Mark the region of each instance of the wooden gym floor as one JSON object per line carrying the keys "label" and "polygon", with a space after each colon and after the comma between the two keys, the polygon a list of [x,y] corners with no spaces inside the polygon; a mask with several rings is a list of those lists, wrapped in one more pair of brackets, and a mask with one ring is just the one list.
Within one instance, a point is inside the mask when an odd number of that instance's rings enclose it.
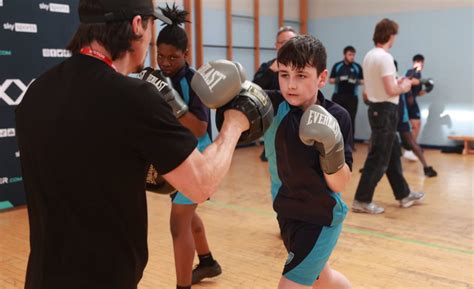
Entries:
{"label": "wooden gym floor", "polygon": [[[434,150],[425,150],[428,162],[440,173],[437,178],[425,178],[420,164],[403,161],[405,176],[412,189],[426,192],[425,204],[407,209],[399,209],[385,177],[376,189],[375,200],[386,208],[386,214],[374,216],[362,214],[349,213],[337,246],[330,260],[330,264],[349,278],[354,288],[367,289],[405,289],[412,288],[449,289],[474,288],[473,195],[474,155],[443,154]],[[237,150],[231,170],[220,189],[210,201],[199,207],[198,212],[204,220],[212,252],[223,268],[223,274],[217,278],[206,281],[192,288],[221,288],[225,289],[276,288],[286,256],[286,252],[278,235],[278,228],[271,205],[267,165],[258,159],[262,147],[250,147]],[[169,226],[170,201],[167,196],[149,194],[149,262],[139,287],[141,289],[175,288],[174,264]],[[23,207],[0,213],[0,289],[23,288],[26,263],[29,250],[27,211]],[[367,146],[359,143],[354,156],[354,170],[351,182],[343,196],[349,207],[360,176],[358,171],[365,159]]]}

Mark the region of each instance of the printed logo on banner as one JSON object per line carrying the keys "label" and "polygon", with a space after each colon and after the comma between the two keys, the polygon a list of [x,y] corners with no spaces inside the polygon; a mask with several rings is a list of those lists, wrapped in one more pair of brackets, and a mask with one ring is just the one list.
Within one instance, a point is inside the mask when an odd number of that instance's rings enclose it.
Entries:
{"label": "printed logo on banner", "polygon": [[12,51],[10,50],[0,50],[0,56],[10,56],[12,55]]}
{"label": "printed logo on banner", "polygon": [[66,4],[51,3],[47,4],[43,3],[41,3],[40,2],[39,7],[41,10],[44,10],[57,13],[64,13],[69,14],[70,12],[70,6]]}
{"label": "printed logo on banner", "polygon": [[4,128],[0,129],[0,138],[2,138],[15,137],[16,133],[15,132],[15,128]]}
{"label": "printed logo on banner", "polygon": [[16,177],[10,177],[12,178],[4,177],[0,177],[0,185],[15,183],[21,182],[22,181],[22,177],[20,176]]}
{"label": "printed logo on banner", "polygon": [[39,32],[37,30],[37,26],[36,24],[24,23],[13,23],[15,24],[8,23],[4,23],[3,26],[5,30],[8,30],[18,32],[35,33]]}
{"label": "printed logo on banner", "polygon": [[[25,93],[27,89],[35,79],[34,79],[26,86],[21,80],[17,79],[6,79],[0,86],[0,99],[4,101],[7,105],[11,106],[15,106],[19,104],[24,96]],[[12,97],[7,94],[7,91],[10,87],[13,84],[21,90],[21,93],[16,99]],[[0,102],[1,106],[2,102]]]}
{"label": "printed logo on banner", "polygon": [[19,158],[20,156],[20,152],[18,151],[16,152],[15,153],[15,157]]}
{"label": "printed logo on banner", "polygon": [[71,57],[72,55],[72,54],[69,50],[63,49],[54,49],[44,48],[43,47],[42,52],[43,57],[47,58],[52,57],[63,58]]}

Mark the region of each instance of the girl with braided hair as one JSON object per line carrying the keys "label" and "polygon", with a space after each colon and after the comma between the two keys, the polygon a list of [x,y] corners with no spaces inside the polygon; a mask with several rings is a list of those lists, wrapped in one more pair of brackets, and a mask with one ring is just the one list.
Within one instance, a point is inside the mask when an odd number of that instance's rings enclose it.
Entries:
{"label": "girl with braided hair", "polygon": [[[186,60],[188,53],[188,38],[185,31],[181,26],[186,20],[188,12],[180,9],[174,4],[160,9],[165,16],[172,20],[172,24],[166,24],[160,32],[157,39],[157,60],[160,68],[165,75],[170,78],[175,90],[180,94],[190,110],[178,120],[198,138],[198,149],[202,151],[211,143],[210,110],[204,106],[189,84],[195,72],[189,65]],[[173,241],[177,283],[177,288],[191,288],[191,284],[196,284],[204,278],[213,277],[221,274],[220,265],[212,257],[207,240],[203,223],[196,211],[197,205],[187,198],[181,192],[171,195],[172,201],[170,224]],[[200,263],[193,269],[194,251],[198,253]]]}

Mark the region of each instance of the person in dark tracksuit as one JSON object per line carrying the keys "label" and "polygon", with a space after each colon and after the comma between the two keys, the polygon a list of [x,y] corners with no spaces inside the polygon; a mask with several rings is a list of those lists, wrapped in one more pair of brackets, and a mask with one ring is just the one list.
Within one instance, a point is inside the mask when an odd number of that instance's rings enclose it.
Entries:
{"label": "person in dark tracksuit", "polygon": [[351,46],[346,46],[343,51],[344,57],[342,61],[335,63],[332,69],[329,82],[335,85],[335,89],[332,98],[333,101],[339,104],[347,110],[350,114],[352,123],[353,137],[355,132],[355,121],[358,105],[358,91],[359,85],[363,84],[363,71],[361,65],[354,61],[356,52],[355,48]]}

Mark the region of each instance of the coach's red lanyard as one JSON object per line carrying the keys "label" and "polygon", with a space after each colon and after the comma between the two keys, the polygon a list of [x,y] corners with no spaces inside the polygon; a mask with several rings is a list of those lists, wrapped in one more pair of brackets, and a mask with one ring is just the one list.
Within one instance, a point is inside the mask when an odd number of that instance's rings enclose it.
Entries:
{"label": "coach's red lanyard", "polygon": [[80,51],[81,54],[86,55],[97,58],[98,59],[102,61],[108,65],[116,71],[117,71],[117,69],[110,58],[99,52],[90,48],[82,48]]}

